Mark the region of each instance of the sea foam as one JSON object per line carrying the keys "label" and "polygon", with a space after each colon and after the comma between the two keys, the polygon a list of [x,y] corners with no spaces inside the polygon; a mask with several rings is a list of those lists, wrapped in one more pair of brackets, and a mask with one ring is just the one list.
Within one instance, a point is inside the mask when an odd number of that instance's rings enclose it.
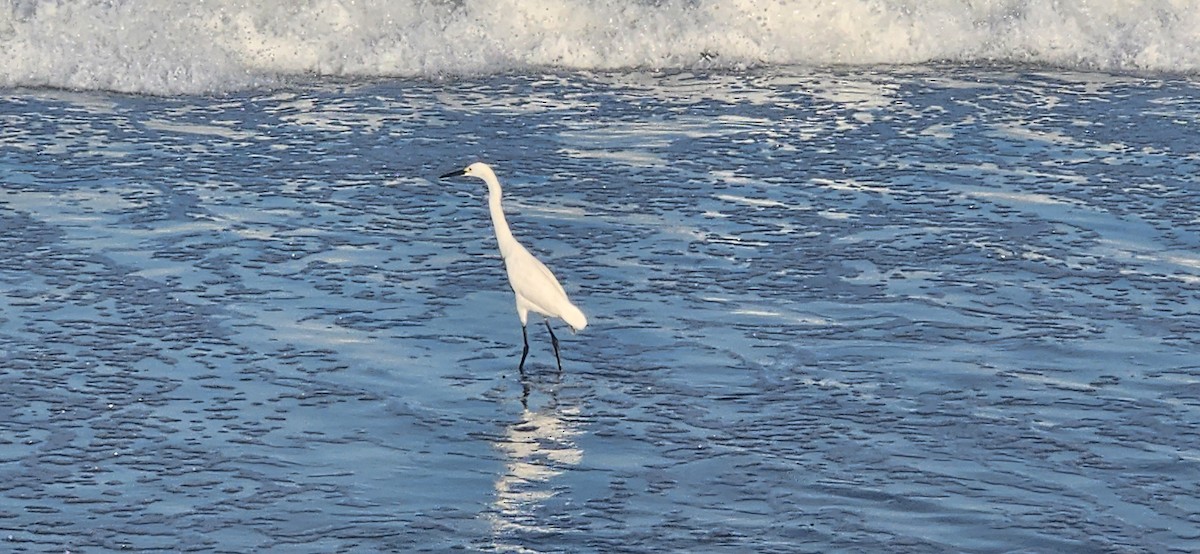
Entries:
{"label": "sea foam", "polygon": [[1200,3],[1184,0],[1033,2],[1026,0],[854,0],[793,2],[784,0],[428,0],[402,1],[338,0],[191,0],[129,1],[115,0],[11,0],[0,5],[0,87],[41,86],[164,94],[199,93],[256,87],[299,76],[365,77],[382,76],[417,77],[466,75],[548,68],[602,70],[629,68],[680,69],[764,66],[788,64],[902,64],[942,61],[959,63],[1008,62],[1055,65],[1073,69],[1194,73],[1200,69]]}

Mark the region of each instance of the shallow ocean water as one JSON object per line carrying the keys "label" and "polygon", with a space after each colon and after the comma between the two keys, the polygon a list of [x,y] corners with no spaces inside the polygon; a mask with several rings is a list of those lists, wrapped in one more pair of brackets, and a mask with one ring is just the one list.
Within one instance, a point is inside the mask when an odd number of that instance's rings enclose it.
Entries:
{"label": "shallow ocean water", "polygon": [[[1187,552],[1200,542],[1200,202],[1200,93],[1195,78],[1084,73],[1030,67],[933,65],[737,71],[509,74],[452,80],[321,81],[214,96],[155,97],[47,90],[7,90],[0,104],[0,225],[4,230],[0,303],[0,540],[10,552],[195,551],[333,551]],[[435,176],[479,159],[495,165],[513,232],[551,267],[589,317],[590,327],[574,337],[560,324],[565,370],[558,374],[543,326],[531,324],[528,372],[519,375],[520,330],[487,216],[482,182],[438,182]]]}

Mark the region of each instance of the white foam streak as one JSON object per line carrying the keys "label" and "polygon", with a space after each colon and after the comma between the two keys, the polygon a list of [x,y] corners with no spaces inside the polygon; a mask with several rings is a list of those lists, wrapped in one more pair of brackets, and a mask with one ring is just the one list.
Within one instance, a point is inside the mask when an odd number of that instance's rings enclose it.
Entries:
{"label": "white foam streak", "polygon": [[844,0],[836,2],[794,2],[775,0],[412,0],[408,2],[327,0],[245,2],[240,0],[159,1],[81,0],[71,2],[15,0],[0,8],[0,86],[45,86],[168,94],[233,89],[271,83],[281,76],[423,76],[478,73],[545,67],[577,69],[733,67],[780,64],[858,64],[996,60],[1055,64],[1086,69],[1195,72],[1200,69],[1200,4],[1182,0],[1131,0],[1120,2],[1029,2],[1025,0],[933,0],[916,3],[905,0]]}

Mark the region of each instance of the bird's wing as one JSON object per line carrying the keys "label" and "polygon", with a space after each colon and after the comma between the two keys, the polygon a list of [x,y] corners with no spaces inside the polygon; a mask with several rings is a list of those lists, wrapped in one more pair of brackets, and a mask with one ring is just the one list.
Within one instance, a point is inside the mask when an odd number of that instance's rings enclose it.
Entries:
{"label": "bird's wing", "polygon": [[535,310],[546,315],[561,316],[561,307],[571,304],[565,291],[548,268],[527,251],[521,249],[505,259],[509,279],[514,292],[527,300]]}

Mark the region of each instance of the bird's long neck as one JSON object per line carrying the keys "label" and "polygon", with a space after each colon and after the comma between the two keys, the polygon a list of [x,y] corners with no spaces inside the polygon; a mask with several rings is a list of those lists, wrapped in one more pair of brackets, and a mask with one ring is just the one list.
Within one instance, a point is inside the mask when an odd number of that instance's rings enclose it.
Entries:
{"label": "bird's long neck", "polygon": [[507,258],[512,251],[519,246],[506,221],[501,202],[501,187],[498,181],[494,178],[486,180],[488,188],[488,198],[489,208],[498,244],[502,257]]}

